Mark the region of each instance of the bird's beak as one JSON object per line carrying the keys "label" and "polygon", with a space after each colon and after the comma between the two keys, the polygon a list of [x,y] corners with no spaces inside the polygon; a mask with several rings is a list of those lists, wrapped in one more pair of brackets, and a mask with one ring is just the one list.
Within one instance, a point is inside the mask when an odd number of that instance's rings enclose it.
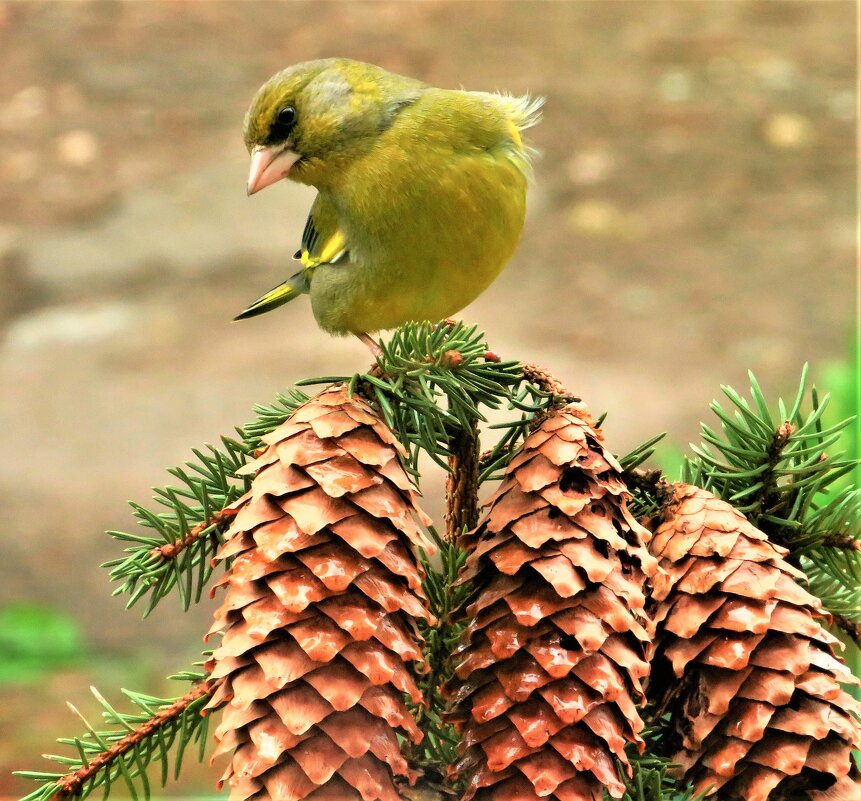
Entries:
{"label": "bird's beak", "polygon": [[266,147],[261,145],[254,148],[251,154],[251,161],[247,188],[247,192],[249,196],[272,184],[286,177],[294,163],[299,160],[300,155],[289,148]]}

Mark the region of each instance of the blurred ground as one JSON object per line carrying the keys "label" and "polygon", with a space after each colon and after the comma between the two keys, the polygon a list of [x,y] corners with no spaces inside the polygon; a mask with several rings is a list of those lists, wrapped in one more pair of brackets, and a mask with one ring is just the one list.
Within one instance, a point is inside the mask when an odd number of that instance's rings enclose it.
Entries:
{"label": "blurred ground", "polygon": [[854,317],[855,209],[855,12],[853,2],[780,2],[336,3],[312,2],[0,3],[0,420],[0,501],[8,518],[0,570],[0,605],[23,597],[67,609],[79,619],[92,648],[126,664],[122,670],[72,671],[26,689],[0,688],[0,794],[19,795],[27,785],[7,778],[10,767],[34,767],[54,736],[78,731],[61,700],[83,701],[87,683],[165,690],[158,677],[183,667],[199,653],[210,606],[183,617],[167,602],[146,622],[123,612],[97,565],[117,552],[102,530],[131,526],[126,498],[144,500],[169,466],[249,417],[250,407],[307,375],[351,372],[366,366],[368,356],[354,341],[329,339],[315,328],[307,303],[237,326],[229,318],[286,274],[312,194],[288,184],[247,199],[240,127],[246,105],[262,80],[290,62],[331,55],[355,56],[439,85],[547,95],[545,119],[532,138],[541,149],[526,235],[503,279],[462,315],[484,327],[496,352],[545,363],[597,410],[608,410],[607,436],[618,452],[662,429],[684,445],[722,382],[742,387],[750,367],[768,389],[789,392],[805,359],[816,366],[843,356]]}

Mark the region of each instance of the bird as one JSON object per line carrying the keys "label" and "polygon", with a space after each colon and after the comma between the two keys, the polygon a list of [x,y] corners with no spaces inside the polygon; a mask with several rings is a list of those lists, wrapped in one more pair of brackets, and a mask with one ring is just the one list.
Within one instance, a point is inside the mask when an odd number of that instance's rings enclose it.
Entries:
{"label": "bird", "polygon": [[298,63],[273,75],[257,92],[244,119],[244,141],[251,158],[247,189],[249,196],[284,179],[314,187],[317,191],[294,258],[300,262],[298,272],[248,306],[234,319],[241,320],[264,313],[308,293],[315,319],[322,330],[334,335],[356,334],[377,356],[381,350],[371,335],[413,321],[435,321],[448,318],[473,301],[496,279],[515,251],[524,225],[527,189],[535,150],[524,141],[523,132],[538,123],[544,98],[493,92],[440,89],[370,64],[344,58],[329,58]]}

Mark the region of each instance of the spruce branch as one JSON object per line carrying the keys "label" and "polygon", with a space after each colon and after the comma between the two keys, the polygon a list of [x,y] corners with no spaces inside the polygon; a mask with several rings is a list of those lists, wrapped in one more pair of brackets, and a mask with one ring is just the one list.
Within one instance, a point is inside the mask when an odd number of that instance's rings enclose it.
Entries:
{"label": "spruce branch", "polygon": [[784,458],[784,450],[788,445],[795,430],[791,422],[787,420],[777,426],[766,451],[764,466],[759,483],[760,487],[753,497],[753,517],[759,516],[755,512],[773,515],[780,511],[784,500],[780,495],[780,490],[778,470],[780,465]]}
{"label": "spruce branch", "polygon": [[396,330],[388,342],[380,341],[381,354],[368,372],[349,376],[325,376],[300,382],[300,386],[346,382],[351,392],[358,391],[380,410],[386,423],[396,434],[409,453],[403,466],[418,480],[418,459],[422,450],[444,469],[449,470],[448,460],[452,453],[453,431],[469,431],[479,422],[487,422],[483,409],[498,409],[504,406],[520,413],[516,419],[487,427],[503,431],[480,472],[480,482],[496,477],[493,473],[507,462],[525,436],[535,414],[555,403],[571,400],[558,380],[542,368],[502,359],[488,348],[482,331],[458,321],[447,320],[440,323],[409,323]]}
{"label": "spruce branch", "polygon": [[[659,716],[657,720],[641,733],[646,745],[643,754],[631,744],[626,749],[626,754],[632,769],[632,776],[628,777],[619,766],[619,774],[627,789],[621,801],[701,801],[705,796],[705,792],[695,794],[692,788],[683,787],[674,776],[674,765],[670,759],[661,755],[665,749],[661,747],[661,742],[669,730],[668,718]],[[609,794],[604,792],[604,801],[611,801]]]}
{"label": "spruce branch", "polygon": [[861,542],[856,538],[846,534],[835,533],[827,535],[823,538],[822,544],[826,547],[841,549],[850,551],[861,552]]}
{"label": "spruce branch", "polygon": [[449,470],[446,486],[446,538],[448,542],[456,542],[463,532],[473,530],[478,523],[479,511],[478,497],[479,477],[479,442],[477,426],[474,422],[470,429],[454,431],[450,447]]}
{"label": "spruce branch", "polygon": [[834,625],[848,634],[855,642],[861,648],[861,624],[841,614],[833,614]]}
{"label": "spruce branch", "polygon": [[508,406],[509,410],[516,410],[521,413],[513,419],[500,423],[489,425],[488,429],[502,432],[495,445],[481,455],[480,462],[479,483],[500,480],[503,476],[502,471],[525,440],[537,416],[544,412],[553,402],[553,396],[529,381],[523,381],[518,390],[509,401]]}
{"label": "spruce branch", "polygon": [[632,479],[636,477],[635,474],[641,474],[650,478],[657,474],[661,474],[659,470],[638,471],[637,469],[653,455],[655,451],[655,446],[667,435],[663,432],[650,438],[634,448],[625,455],[618,457],[623,470],[627,474],[631,474]]}
{"label": "spruce branch", "polygon": [[196,459],[168,471],[180,483],[154,490],[154,500],[168,511],[155,511],[136,503],[130,504],[140,525],[153,531],[153,535],[115,531],[107,532],[114,539],[131,543],[124,557],[108,561],[102,565],[110,570],[110,580],[119,583],[113,594],[127,594],[129,608],[148,595],[150,600],[144,616],[149,614],[164,597],[176,587],[184,610],[199,600],[212,571],[211,561],[220,543],[227,521],[224,509],[240,497],[247,487],[247,481],[237,475],[237,471],[248,462],[249,450],[240,442],[222,437],[222,449],[211,446],[193,451]]}
{"label": "spruce branch", "polygon": [[[542,366],[534,363],[522,363],[521,367],[524,380],[530,385],[533,392],[539,395],[543,395],[547,402],[543,404],[544,408],[540,410],[545,414],[549,414],[553,407],[563,406],[572,403],[580,403],[582,399],[568,392],[561,380],[554,374]],[[599,428],[605,419],[606,413],[593,422],[594,428]],[[536,418],[530,423],[533,429],[540,425],[541,420]]]}
{"label": "spruce branch", "polygon": [[858,560],[847,562],[845,555],[834,549],[824,549],[804,557],[800,561],[800,565],[807,576],[811,592],[817,596],[834,619],[836,624],[854,638],[857,632],[856,624],[861,624],[861,572]]}
{"label": "spruce branch", "polygon": [[396,330],[389,341],[380,343],[381,353],[376,363],[367,373],[350,376],[330,376],[303,381],[300,385],[346,382],[352,391],[359,389],[381,412],[387,425],[394,431],[407,449],[406,469],[417,479],[419,453],[423,451],[445,470],[451,451],[449,446],[452,430],[470,430],[476,421],[486,421],[482,408],[495,409],[506,403],[516,403],[514,391],[522,381],[520,366],[515,361],[502,361],[488,349],[483,333],[460,322],[447,321],[437,324],[412,322]]}
{"label": "spruce branch", "polygon": [[562,398],[569,398],[575,401],[581,400],[569,395],[561,381],[553,374],[539,365],[532,363],[522,363],[522,371],[525,379],[550,395]]}
{"label": "spruce branch", "polygon": [[702,445],[691,445],[694,455],[685,465],[684,480],[706,488],[733,504],[776,542],[790,548],[801,538],[809,541],[812,532],[807,524],[822,502],[824,492],[839,479],[855,468],[857,461],[828,451],[839,441],[841,431],[851,423],[852,417],[825,428],[822,421],[829,399],[827,395],[820,399],[815,387],[807,390],[807,368],[805,364],[794,401],[789,408],[778,398],[778,416],[773,418],[766,399],[754,375],[749,373],[751,404],[729,385],[721,388],[732,405],[728,410],[715,400],[710,407],[722,424],[720,433],[703,423],[701,427]]}
{"label": "spruce branch", "polygon": [[183,610],[199,601],[213,571],[212,560],[229,525],[231,513],[225,510],[248,489],[249,479],[237,474],[262,444],[261,438],[286,420],[295,408],[308,398],[304,393],[293,389],[290,393],[278,395],[272,404],[255,406],[255,419],[237,430],[239,440],[222,437],[220,449],[210,445],[192,451],[196,459],[167,471],[180,484],[154,489],[154,500],[169,511],[155,511],[136,503],[130,503],[140,525],[155,532],[153,536],[117,531],[107,532],[114,539],[131,543],[124,557],[105,562],[102,566],[109,569],[111,582],[120,582],[113,594],[128,594],[127,607],[131,607],[148,595],[149,601],[145,614],[149,615],[163,598],[177,589]]}
{"label": "spruce branch", "polygon": [[429,626],[422,620],[417,621],[425,645],[424,654],[430,670],[418,680],[426,704],[413,707],[415,719],[426,736],[412,757],[414,763],[424,770],[426,778],[435,779],[442,786],[437,789],[450,790],[444,786],[448,768],[456,761],[459,738],[455,730],[443,717],[448,704],[441,689],[451,679],[453,667],[451,656],[459,641],[466,623],[463,608],[472,594],[470,583],[457,581],[466,563],[467,553],[456,541],[444,539],[431,527],[430,532],[438,548],[438,558],[432,561],[423,551],[420,555],[420,561],[425,572],[423,587],[432,613],[437,620],[436,626]]}
{"label": "spruce branch", "polygon": [[754,375],[750,374],[750,403],[728,385],[721,388],[732,405],[726,410],[715,400],[710,407],[722,423],[720,433],[702,423],[702,445],[691,445],[694,455],[684,466],[684,480],[708,489],[734,505],[773,540],[791,551],[788,559],[805,570],[812,589],[840,627],[855,638],[861,610],[861,489],[849,486],[835,491],[838,481],[856,468],[860,462],[833,451],[853,417],[827,425],[823,422],[829,396],[820,397],[815,387],[807,388],[807,368],[805,364],[793,403],[788,406],[779,398],[775,417]]}
{"label": "spruce branch", "polygon": [[642,444],[619,460],[623,468],[622,478],[631,496],[628,509],[640,521],[652,518],[659,514],[672,496],[671,486],[660,469],[646,469],[638,467],[648,456],[640,458],[642,450],[651,454],[650,446],[665,435],[661,434]]}
{"label": "spruce branch", "polygon": [[237,430],[242,440],[245,449],[250,453],[254,453],[264,445],[262,438],[284,423],[290,416],[296,408],[309,400],[309,395],[296,388],[292,388],[286,393],[279,393],[271,404],[258,404],[253,407],[254,419]]}
{"label": "spruce branch", "polygon": [[560,379],[543,367],[530,363],[520,363],[519,367],[521,371],[521,382],[517,391],[509,401],[508,408],[522,411],[519,417],[509,421],[489,426],[490,429],[502,430],[503,434],[493,448],[481,454],[479,463],[480,467],[479,482],[500,480],[504,475],[500,472],[519,449],[531,430],[538,425],[550,409],[572,402],[580,402],[580,398],[568,393]]}
{"label": "spruce branch", "polygon": [[73,798],[84,799],[101,786],[106,799],[113,784],[122,779],[133,799],[150,797],[150,782],[147,772],[153,762],[161,763],[160,786],[165,786],[170,775],[169,750],[175,749],[173,776],[178,776],[187,746],[193,743],[199,744],[198,758],[202,760],[207,741],[208,719],[201,714],[209,696],[209,687],[204,673],[188,672],[172,678],[194,681],[192,688],[181,697],[164,699],[126,690],[122,691],[140,712],[125,713],[117,711],[94,687],[90,690],[103,709],[102,717],[112,729],[97,731],[71,703],[70,708],[84,723],[87,733],[79,737],[58,739],[59,744],[72,746],[77,752],[76,756],[44,755],[49,759],[65,766],[68,770],[61,774],[38,771],[19,771],[15,774],[41,782],[42,786],[25,797],[22,801],[61,801]]}
{"label": "spruce branch", "polygon": [[233,515],[226,508],[215,513],[211,518],[192,527],[184,539],[178,539],[173,543],[167,543],[152,549],[150,554],[165,560],[176,559],[181,551],[192,546],[203,536],[211,536],[216,537],[229,527]]}

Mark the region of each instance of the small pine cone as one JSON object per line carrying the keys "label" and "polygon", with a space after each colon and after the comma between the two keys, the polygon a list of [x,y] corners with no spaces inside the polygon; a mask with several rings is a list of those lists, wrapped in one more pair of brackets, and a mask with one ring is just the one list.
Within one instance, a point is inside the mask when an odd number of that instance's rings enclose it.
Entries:
{"label": "small pine cone", "polygon": [[399,443],[367,404],[334,386],[298,408],[284,424],[263,439],[267,447],[244,471],[256,473],[249,492],[234,505],[237,514],[217,559],[233,561],[221,583],[228,591],[210,632],[223,631],[221,642],[208,666],[216,689],[209,708],[226,707],[216,734],[216,755],[233,751],[232,762],[222,778],[231,785],[230,801],[273,799],[277,801],[399,801],[395,780],[416,779],[400,752],[399,735],[418,743],[422,736],[404,702],[405,693],[416,703],[422,699],[408,665],[423,662],[415,618],[429,620],[414,548],[434,549],[416,521],[428,522],[416,504],[416,495],[398,460]]}
{"label": "small pine cone", "polygon": [[806,577],[782,558],[788,551],[773,544],[734,508],[703,489],[678,484],[649,548],[665,571],[655,579],[656,651],[648,695],[673,714],[675,759],[697,791],[707,790],[724,801],[766,801],[812,799],[819,801],[861,801],[861,782],[849,751],[861,743],[861,729],[853,714],[859,707],[839,685],[854,679],[832,648],[838,641],[819,624],[824,615],[820,601],[795,582]]}
{"label": "small pine cone", "polygon": [[559,801],[601,801],[603,786],[617,799],[625,792],[612,757],[628,765],[624,750],[627,743],[643,744],[639,734],[643,727],[636,705],[644,699],[641,681],[647,674],[651,647],[650,626],[644,614],[644,585],[657,565],[644,546],[649,534],[630,514],[619,464],[602,446],[582,404],[572,404],[548,416],[527,439],[521,452],[510,462],[504,482],[488,503],[490,509],[466,544],[472,549],[462,581],[473,580],[477,594],[468,611],[472,619],[457,654],[450,720],[462,731],[462,757],[454,771],[467,782],[464,800],[531,801],[553,795]]}

